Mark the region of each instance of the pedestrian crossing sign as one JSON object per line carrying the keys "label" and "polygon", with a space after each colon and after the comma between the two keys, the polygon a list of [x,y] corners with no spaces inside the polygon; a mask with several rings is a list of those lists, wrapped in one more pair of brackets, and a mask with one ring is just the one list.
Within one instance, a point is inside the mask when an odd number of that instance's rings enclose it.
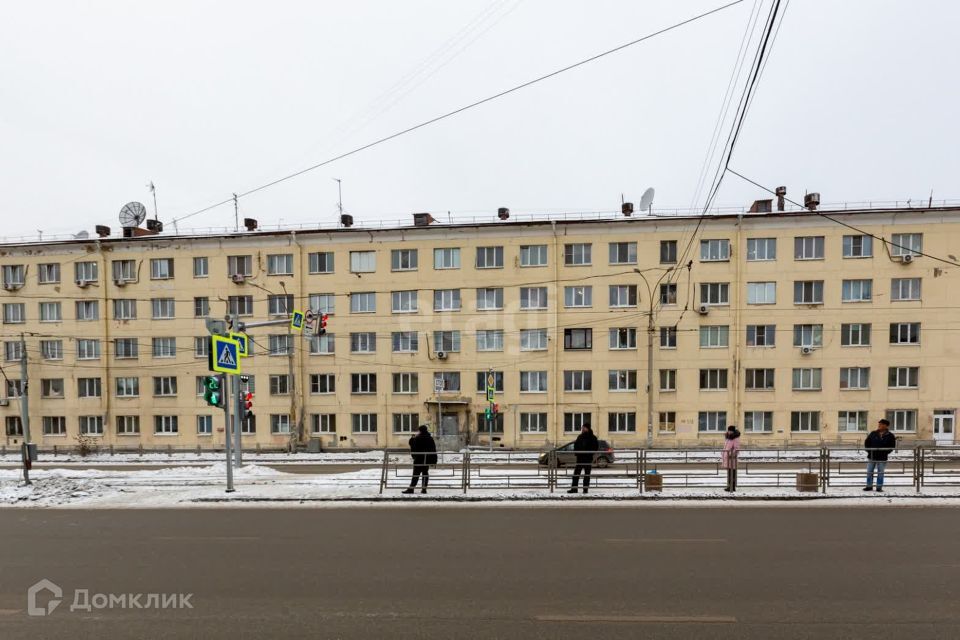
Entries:
{"label": "pedestrian crossing sign", "polygon": [[302,330],[304,323],[304,312],[295,310],[292,314],[290,324],[291,328],[298,331]]}
{"label": "pedestrian crossing sign", "polygon": [[209,357],[208,361],[209,369],[216,372],[232,374],[240,374],[239,343],[236,339],[221,336],[211,335],[210,340]]}
{"label": "pedestrian crossing sign", "polygon": [[238,341],[238,354],[241,358],[249,356],[249,339],[247,335],[242,333],[236,333],[230,332],[228,338]]}

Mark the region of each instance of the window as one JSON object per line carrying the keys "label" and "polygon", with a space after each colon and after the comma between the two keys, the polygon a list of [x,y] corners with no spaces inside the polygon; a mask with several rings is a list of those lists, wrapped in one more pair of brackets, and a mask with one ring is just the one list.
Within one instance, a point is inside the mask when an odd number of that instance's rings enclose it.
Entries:
{"label": "window", "polygon": [[442,351],[447,353],[460,351],[461,343],[461,335],[459,330],[453,331],[434,331],[434,350],[438,352]]}
{"label": "window", "polygon": [[114,340],[114,355],[116,359],[137,359],[139,356],[139,350],[138,339],[134,338],[118,338]]}
{"label": "window", "polygon": [[609,285],[609,306],[612,308],[637,307],[637,285]]}
{"label": "window", "polygon": [[417,430],[419,423],[419,414],[415,413],[396,413],[392,415],[393,423],[393,433],[412,433]]}
{"label": "window", "polygon": [[81,435],[96,436],[103,436],[103,416],[79,416],[79,431]]}
{"label": "window", "polygon": [[547,287],[522,287],[520,290],[520,308],[524,310],[537,309],[547,309]]}
{"label": "window", "polygon": [[176,358],[176,337],[157,337],[152,339],[152,354],[154,358]]}
{"label": "window", "polygon": [[[129,320],[136,319],[136,299],[113,299],[113,306],[114,320]],[[41,303],[41,320],[44,320],[44,310],[43,305],[48,303]]]}
{"label": "window", "polygon": [[822,387],[822,369],[818,368],[794,368],[792,371],[792,389],[795,391],[820,391]]}
{"label": "window", "polygon": [[227,313],[231,315],[236,315],[241,317],[246,316],[252,316],[254,312],[253,309],[253,297],[248,295],[246,296],[228,296]]}
{"label": "window", "polygon": [[151,280],[159,280],[172,279],[174,276],[174,264],[172,258],[150,259],[151,271]]}
{"label": "window", "polygon": [[862,390],[869,389],[870,367],[842,367],[840,370],[840,390]]}
{"label": "window", "polygon": [[751,238],[747,240],[747,261],[771,261],[776,260],[776,238]]}
{"label": "window", "polygon": [[774,347],[776,342],[776,329],[775,325],[747,325],[746,330],[746,342],[747,346],[762,347]]}
{"label": "window", "polygon": [[476,340],[477,351],[504,351],[504,330],[477,330]]}
{"label": "window", "polygon": [[335,312],[335,294],[331,293],[322,293],[318,294],[310,294],[309,299],[309,308],[318,314],[324,314],[333,315]]}
{"label": "window", "polygon": [[350,345],[351,353],[376,353],[376,332],[356,332],[350,334]]}
{"label": "window", "polygon": [[890,345],[916,345],[920,343],[920,323],[890,323]]}
{"label": "window", "polygon": [[[487,371],[478,371],[476,374],[476,391],[479,393],[486,393],[487,383],[487,377],[491,372]],[[502,371],[494,371],[492,373],[494,378],[494,387],[495,393],[503,393],[504,389],[504,375]]]}
{"label": "window", "polygon": [[564,247],[564,264],[567,266],[583,266],[592,264],[592,245],[588,243],[577,243],[575,244],[566,244]]}
{"label": "window", "polygon": [[870,346],[871,342],[871,323],[851,323],[849,324],[841,324],[841,346]]}
{"label": "window", "polygon": [[659,390],[662,392],[672,392],[677,390],[677,369],[659,369]]}
{"label": "window", "polygon": [[268,314],[272,316],[286,316],[293,312],[294,306],[294,298],[292,294],[287,295],[268,295]]}
{"label": "window", "polygon": [[726,430],[727,422],[726,411],[702,411],[698,413],[698,432],[722,432]]}
{"label": "window", "polygon": [[55,284],[60,283],[60,263],[45,263],[38,265],[38,284]]}
{"label": "window", "polygon": [[174,435],[178,434],[178,416],[172,415],[158,415],[154,417],[154,432],[158,435]]}
{"label": "window", "polygon": [[720,326],[701,326],[699,331],[700,337],[700,348],[725,348],[729,346],[729,327],[725,325]]}
{"label": "window", "polygon": [[729,305],[729,283],[702,283],[700,286],[700,298],[701,304],[708,305]]}
{"label": "window", "polygon": [[565,307],[572,308],[578,307],[585,308],[592,306],[592,286],[568,286],[564,288],[564,301]]}
{"label": "window", "polygon": [[293,254],[271,254],[267,256],[267,271],[268,275],[291,275],[294,273],[293,262]]}
{"label": "window", "polygon": [[608,373],[608,390],[612,392],[619,391],[637,391],[637,370],[610,370]]}
{"label": "window", "polygon": [[64,398],[64,382],[62,378],[48,379],[41,379],[41,397],[47,399]]}
{"label": "window", "polygon": [[76,339],[76,356],[78,360],[98,360],[100,357],[100,341],[97,339]]}
{"label": "window", "polygon": [[212,435],[213,429],[213,420],[211,415],[197,415],[197,434],[203,436]]}
{"label": "window", "polygon": [[98,281],[98,262],[79,262],[75,264],[75,279],[79,285],[79,283],[93,283]]}
{"label": "window", "polygon": [[40,340],[41,356],[43,360],[63,360],[63,345],[62,340]]}
{"label": "window", "polygon": [[636,412],[612,412],[608,414],[608,432],[612,433],[621,432],[636,432]]}
{"label": "window", "polygon": [[209,266],[207,257],[193,257],[193,278],[206,278],[209,274]]}
{"label": "window", "polygon": [[311,419],[312,433],[317,434],[332,434],[336,433],[336,418],[335,414],[311,414]]}
{"label": "window", "polygon": [[175,302],[173,298],[155,298],[151,300],[152,312],[152,317],[154,320],[161,319],[173,319],[175,316]]}
{"label": "window", "polygon": [[21,380],[17,379],[10,379],[6,379],[7,397],[10,398],[17,398],[22,396],[22,390],[23,386]]}
{"label": "window", "polygon": [[776,304],[776,282],[747,282],[747,304]]}
{"label": "window", "polygon": [[419,374],[415,372],[401,372],[393,374],[393,393],[398,394],[417,394],[419,391]]}
{"label": "window", "polygon": [[535,267],[547,265],[547,245],[528,245],[520,247],[520,267]]}
{"label": "window", "polygon": [[700,241],[700,258],[702,262],[711,261],[729,261],[730,257],[729,240],[725,239],[706,239]]}
{"label": "window", "polygon": [[747,411],[744,415],[744,431],[754,433],[771,433],[773,430],[773,413],[769,411]]}
{"label": "window", "polygon": [[794,238],[795,260],[820,260],[824,259],[824,236],[807,236]]}
{"label": "window", "polygon": [[396,249],[391,251],[391,269],[394,271],[414,271],[418,269],[418,249]]}
{"label": "window", "polygon": [[749,391],[766,390],[774,390],[775,370],[770,368],[747,368],[745,371],[745,389]]}
{"label": "window", "polygon": [[119,377],[115,379],[117,397],[139,397],[139,377]]}
{"label": "window", "polygon": [[153,395],[156,397],[168,397],[177,395],[177,378],[174,376],[159,376],[153,378]]}
{"label": "window", "polygon": [[310,393],[314,395],[327,394],[334,394],[336,391],[336,378],[335,374],[329,373],[323,374],[310,374]]}
{"label": "window", "polygon": [[[40,322],[60,322],[62,319],[61,306],[61,302],[41,302],[39,305]],[[126,301],[131,303],[135,301]]]}
{"label": "window", "polygon": [[728,388],[728,369],[700,369],[699,374],[699,386],[700,390],[723,390]]}
{"label": "window", "polygon": [[457,392],[461,391],[461,379],[460,372],[452,371],[434,372],[434,389],[439,384],[442,391],[449,392]]}
{"label": "window", "polygon": [[254,435],[256,432],[256,415],[250,415],[249,417],[245,417],[241,422],[241,435]]}
{"label": "window", "polygon": [[609,329],[609,350],[633,350],[637,348],[637,328],[625,327],[623,328],[613,328]]}
{"label": "window", "polygon": [[[123,416],[117,416],[116,422],[118,435],[136,435],[140,433],[140,425],[139,416],[133,415],[125,415]],[[210,422],[212,426],[212,418]],[[205,417],[210,418],[210,416]]]}
{"label": "window", "polygon": [[574,432],[579,432],[584,425],[591,425],[591,414],[584,412],[568,412],[564,414],[564,431],[569,433]]}
{"label": "window", "polygon": [[547,433],[547,413],[520,413],[520,433]]}
{"label": "window", "polygon": [[843,432],[867,432],[867,420],[868,416],[866,411],[838,411],[838,431]]}
{"label": "window", "polygon": [[377,389],[377,377],[375,373],[353,373],[351,376],[351,394],[369,394],[376,393]]}
{"label": "window", "polygon": [[547,392],[547,371],[520,371],[520,392]]}
{"label": "window", "polygon": [[890,430],[897,432],[916,432],[918,410],[913,409],[896,409],[886,411],[886,417],[890,424]]}
{"label": "window", "polygon": [[921,278],[895,278],[891,280],[891,300],[896,301],[919,301],[921,298]]}
{"label": "window", "polygon": [[859,279],[855,280],[842,280],[842,302],[870,302],[872,299],[872,279]]}
{"label": "window", "polygon": [[461,266],[461,261],[460,248],[439,248],[434,250],[434,269],[438,270],[449,269],[459,269]]}
{"label": "window", "polygon": [[406,290],[404,291],[396,291],[391,293],[392,309],[392,313],[414,313],[418,311],[418,305],[417,290]]}
{"label": "window", "polygon": [[501,310],[503,307],[503,288],[479,288],[476,290],[477,298],[477,310],[481,311],[494,310]]}
{"label": "window", "polygon": [[376,309],[376,294],[373,292],[357,292],[349,294],[352,313],[375,313]]}
{"label": "window", "polygon": [[459,289],[443,289],[434,291],[434,311],[440,312],[443,311],[460,311],[461,307],[461,294]]}
{"label": "window", "polygon": [[3,320],[4,324],[17,324],[25,322],[25,303],[3,303]]}
{"label": "window", "polygon": [[269,376],[270,392],[270,396],[281,396],[290,394],[290,376],[287,374],[272,374]]}
{"label": "window", "polygon": [[842,240],[843,258],[867,258],[872,257],[872,237],[865,235],[845,235]]}
{"label": "window", "polygon": [[126,260],[116,260],[112,261],[113,280],[117,283],[129,283],[136,282],[138,278],[136,261],[128,259]]}
{"label": "window", "polygon": [[919,386],[919,367],[889,367],[888,374],[888,387],[891,389],[917,389]]}
{"label": "window", "polygon": [[66,435],[66,418],[63,416],[44,416],[42,419],[42,425],[43,435]]}
{"label": "window", "polygon": [[274,334],[268,336],[268,352],[270,356],[285,356],[291,354],[293,349],[293,336],[285,334]]}
{"label": "window", "polygon": [[592,350],[592,329],[586,328],[569,328],[564,330],[564,350]]}
{"label": "window", "polygon": [[677,327],[660,327],[660,349],[675,349],[677,346]]}
{"label": "window", "polygon": [[794,281],[794,304],[823,304],[823,281]]}
{"label": "window", "polygon": [[588,392],[592,390],[592,371],[586,370],[578,370],[574,371],[563,371],[564,385],[564,391],[569,392]]}
{"label": "window", "polygon": [[334,252],[313,252],[308,254],[308,268],[310,274],[321,274],[334,273]]}
{"label": "window", "polygon": [[200,318],[201,317],[206,317],[210,315],[210,306],[208,297],[194,297],[194,317]]}
{"label": "window", "polygon": [[822,347],[822,325],[818,324],[803,324],[801,325],[794,325],[794,335],[793,346],[798,347]]}
{"label": "window", "polygon": [[271,434],[290,434],[290,418],[289,414],[270,414],[271,430]]}
{"label": "window", "polygon": [[377,433],[377,414],[351,414],[352,432],[355,433]]}
{"label": "window", "polygon": [[503,247],[499,246],[494,246],[490,247],[478,247],[476,255],[476,269],[503,268]]}
{"label": "window", "polygon": [[537,351],[546,350],[548,346],[547,333],[547,329],[520,329],[520,347],[521,351]]}
{"label": "window", "polygon": [[820,428],[820,413],[815,411],[793,411],[791,414],[791,432],[819,432]]}
{"label": "window", "polygon": [[86,300],[82,301],[76,301],[75,305],[76,309],[76,321],[93,321],[99,319],[99,302],[94,300]]}
{"label": "window", "polygon": [[660,264],[675,264],[677,261],[677,240],[662,240],[660,243]]}
{"label": "window", "polygon": [[248,255],[234,255],[227,258],[228,265],[227,276],[240,275],[247,277],[252,276],[252,256]]}
{"label": "window", "polygon": [[95,378],[77,378],[78,396],[80,398],[97,398],[101,397],[101,379],[97,377]]}
{"label": "window", "polygon": [[609,260],[610,264],[637,264],[637,242],[617,242],[615,243],[609,243]]}
{"label": "window", "polygon": [[664,283],[660,285],[660,301],[661,305],[677,304],[677,283]]}
{"label": "window", "polygon": [[329,355],[335,353],[335,335],[327,333],[323,335],[314,335],[310,337],[309,346],[309,355]]}
{"label": "window", "polygon": [[666,412],[659,412],[658,419],[658,432],[673,433],[676,431],[676,411],[668,411]]}
{"label": "window", "polygon": [[374,251],[350,251],[350,273],[360,273],[375,272],[376,268],[376,255]]}
{"label": "window", "polygon": [[419,336],[417,332],[409,331],[404,332],[393,332],[391,337],[392,339],[392,351],[395,353],[414,353],[418,352],[419,344]]}
{"label": "window", "polygon": [[909,256],[914,257],[918,256],[922,253],[923,237],[921,233],[892,234],[891,256],[898,257]]}

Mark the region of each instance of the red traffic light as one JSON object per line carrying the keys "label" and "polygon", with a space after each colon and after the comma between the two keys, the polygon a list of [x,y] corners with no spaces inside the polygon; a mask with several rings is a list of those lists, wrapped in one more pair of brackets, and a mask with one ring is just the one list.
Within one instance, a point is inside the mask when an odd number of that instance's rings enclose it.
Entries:
{"label": "red traffic light", "polygon": [[253,405],[253,393],[247,392],[244,396],[244,406],[247,411],[251,410]]}

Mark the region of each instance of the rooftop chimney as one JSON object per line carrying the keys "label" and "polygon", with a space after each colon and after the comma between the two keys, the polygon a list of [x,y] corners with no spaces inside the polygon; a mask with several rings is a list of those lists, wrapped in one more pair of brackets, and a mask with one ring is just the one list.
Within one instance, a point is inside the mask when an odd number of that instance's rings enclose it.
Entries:
{"label": "rooftop chimney", "polygon": [[502,207],[498,209],[498,218],[501,220],[506,220],[509,218],[510,214],[509,208]]}
{"label": "rooftop chimney", "polygon": [[352,227],[354,223],[353,216],[349,214],[342,214],[340,217],[340,222],[343,227],[348,228]]}
{"label": "rooftop chimney", "polygon": [[414,221],[414,225],[419,227],[423,227],[428,226],[436,220],[428,213],[413,213]]}
{"label": "rooftop chimney", "polygon": [[631,216],[634,211],[634,206],[632,202],[623,202],[621,209],[622,215],[627,217]]}
{"label": "rooftop chimney", "polygon": [[111,233],[110,227],[102,225],[96,225],[95,230],[98,236],[102,238],[105,237],[109,237]]}
{"label": "rooftop chimney", "polygon": [[256,219],[248,218],[244,218],[244,224],[247,231],[255,231],[258,227],[258,222]]}
{"label": "rooftop chimney", "polygon": [[820,203],[820,194],[816,192],[812,192],[805,195],[804,200],[804,204],[805,208],[811,211],[816,211]]}
{"label": "rooftop chimney", "polygon": [[777,210],[781,212],[785,210],[785,198],[787,191],[786,186],[780,186],[775,189],[775,194],[777,197]]}
{"label": "rooftop chimney", "polygon": [[749,213],[768,213],[772,212],[772,199],[760,199],[754,201],[749,210]]}

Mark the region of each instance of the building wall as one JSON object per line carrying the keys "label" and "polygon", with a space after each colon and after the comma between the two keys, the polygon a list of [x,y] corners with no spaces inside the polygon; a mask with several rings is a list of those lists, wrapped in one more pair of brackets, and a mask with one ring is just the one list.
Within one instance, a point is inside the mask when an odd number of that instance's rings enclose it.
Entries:
{"label": "building wall", "polygon": [[[503,432],[493,434],[504,446],[539,447],[572,439],[564,430],[564,413],[586,412],[599,435],[617,446],[639,446],[647,441],[646,350],[650,286],[662,277],[677,284],[677,304],[654,304],[654,439],[659,446],[716,443],[721,434],[699,429],[700,411],[719,411],[742,428],[745,411],[773,412],[770,432],[744,432],[746,442],[762,445],[862,439],[863,433],[838,431],[839,411],[866,411],[868,428],[890,410],[916,410],[916,427],[903,435],[931,440],[934,411],[954,409],[960,402],[956,386],[958,338],[952,301],[954,269],[925,256],[906,264],[889,256],[890,246],[874,239],[872,258],[843,258],[843,236],[857,233],[813,214],[708,218],[683,258],[697,221],[686,219],[630,220],[545,224],[513,223],[494,225],[138,239],[3,246],[0,266],[25,266],[24,284],[0,293],[2,304],[25,304],[25,323],[5,322],[0,330],[4,343],[26,339],[30,373],[30,408],[33,439],[45,445],[75,443],[82,416],[103,416],[104,444],[185,447],[223,445],[222,412],[206,406],[196,389],[196,377],[207,374],[207,359],[195,353],[194,338],[207,336],[204,318],[194,315],[195,297],[209,298],[212,317],[224,317],[230,296],[253,296],[253,313],[240,319],[251,322],[269,319],[267,295],[292,294],[297,309],[308,309],[311,294],[336,294],[327,330],[334,335],[335,355],[311,355],[308,339],[295,335],[293,356],[268,354],[270,334],[287,334],[287,327],[251,328],[255,354],[243,361],[244,373],[255,377],[256,433],[244,436],[244,445],[280,446],[290,441],[287,433],[271,433],[271,415],[288,415],[311,436],[312,414],[336,414],[336,434],[319,434],[326,447],[404,446],[409,434],[393,432],[393,413],[416,413],[420,423],[437,424],[434,372],[461,371],[461,390],[440,393],[446,412],[456,416],[469,442],[488,442],[477,430],[487,399],[476,387],[476,372],[503,371],[504,391],[495,395],[505,422]],[[947,257],[960,231],[960,210],[837,213],[837,218],[889,241],[894,233],[922,233],[924,253]],[[805,356],[793,343],[794,324],[822,324],[822,344]],[[708,314],[698,314],[702,283],[729,283],[729,304],[711,305]],[[841,302],[842,280],[872,279],[872,302]],[[918,301],[891,301],[892,278],[921,278],[922,293]],[[871,346],[841,347],[842,324],[871,323]],[[919,344],[890,345],[889,323],[921,322]],[[889,366],[920,367],[916,389],[888,389]],[[868,390],[840,390],[840,368],[871,367]],[[822,369],[821,390],[796,392],[791,385],[793,368]],[[795,237],[823,236],[824,259],[795,260]],[[809,305],[794,304],[795,281],[823,281],[823,302]],[[774,390],[751,391],[744,389],[747,368],[774,368]],[[776,260],[747,260],[747,240],[753,238],[776,238]],[[747,304],[747,287],[750,282],[776,282],[775,304]],[[776,325],[775,347],[746,346],[748,325]],[[437,360],[433,331],[460,331],[461,349]],[[621,308],[608,306],[610,285],[636,285],[637,305]],[[542,311],[521,309],[521,287],[546,287],[548,304]],[[547,329],[548,345],[544,351],[520,351],[520,332],[529,329]],[[565,329],[592,328],[591,350],[564,350]],[[592,391],[563,391],[564,371],[591,370]],[[477,288],[503,288],[503,310],[477,310]],[[607,333],[614,328],[636,329],[636,349],[610,350]],[[702,261],[700,243],[705,240],[728,240],[730,260]],[[251,255],[252,275],[239,285],[231,281],[228,256]],[[564,287],[592,286],[592,307],[566,308]],[[420,338],[417,353],[392,353],[391,334],[414,330]],[[609,245],[616,242],[636,243],[636,264],[610,264]],[[705,326],[728,327],[728,346],[702,349],[700,331]],[[502,329],[504,351],[477,351],[477,330]],[[460,289],[460,311],[434,311],[434,290]],[[593,258],[588,266],[565,265],[565,245],[590,244]],[[547,392],[520,392],[521,371],[546,371]],[[416,249],[419,261],[416,270],[391,270],[391,250]],[[419,374],[418,393],[393,394],[392,375],[401,371]],[[112,279],[112,262],[135,260],[137,280],[119,287]],[[608,391],[609,370],[636,371],[636,389]],[[476,268],[477,247],[502,247],[502,268]],[[434,249],[460,248],[460,269],[434,269]],[[727,389],[700,390],[701,369],[727,370]],[[377,393],[351,394],[351,373],[376,373]],[[521,246],[546,245],[546,266],[520,266]],[[417,312],[393,313],[391,293],[416,290]],[[98,281],[81,288],[75,281],[75,264],[90,261],[99,264]],[[375,332],[376,353],[351,353],[351,332]],[[814,412],[819,418],[819,431],[802,432],[791,429],[791,413]],[[375,251],[375,272],[351,273],[351,252]],[[546,433],[521,433],[522,413],[547,413]],[[351,314],[351,294],[374,292],[376,312]],[[117,338],[136,338],[140,347],[137,359],[117,359],[114,342]],[[310,375],[335,374],[336,393],[311,394]],[[333,273],[310,273],[310,253],[333,252]],[[293,274],[269,275],[268,255],[292,255]],[[116,298],[136,300],[137,319],[115,320],[113,304]],[[609,413],[635,414],[635,431],[609,431]],[[152,338],[176,337],[175,357],[153,357]],[[269,378],[294,372],[292,393],[271,396]],[[152,319],[152,299],[173,298],[175,318]],[[155,397],[153,377],[176,376],[177,395]],[[116,377],[138,377],[138,397],[116,397]],[[51,361],[41,357],[41,339],[63,341],[63,360]],[[377,414],[376,433],[354,432],[352,414]],[[78,339],[100,340],[99,359],[78,360]],[[99,398],[78,398],[80,378],[102,379]],[[173,259],[173,278],[152,279],[151,259]],[[40,322],[40,302],[61,302],[62,321]],[[60,263],[60,283],[40,284],[39,264]],[[63,398],[41,398],[42,379],[64,380]],[[43,435],[43,416],[65,417],[65,435]],[[139,434],[117,434],[117,416],[140,416]],[[679,265],[660,263],[661,241],[677,241]],[[98,301],[99,319],[78,321],[76,303]],[[659,369],[676,369],[677,391],[659,391]],[[177,433],[155,433],[155,416],[178,416]],[[677,348],[661,348],[659,329],[677,326]],[[197,415],[213,415],[212,434],[197,434]],[[676,412],[675,429],[660,430],[659,412]],[[5,360],[2,370],[8,379],[19,379],[19,363]],[[194,277],[193,258],[208,260],[208,276]],[[5,419],[19,414],[13,398],[0,412]]]}

